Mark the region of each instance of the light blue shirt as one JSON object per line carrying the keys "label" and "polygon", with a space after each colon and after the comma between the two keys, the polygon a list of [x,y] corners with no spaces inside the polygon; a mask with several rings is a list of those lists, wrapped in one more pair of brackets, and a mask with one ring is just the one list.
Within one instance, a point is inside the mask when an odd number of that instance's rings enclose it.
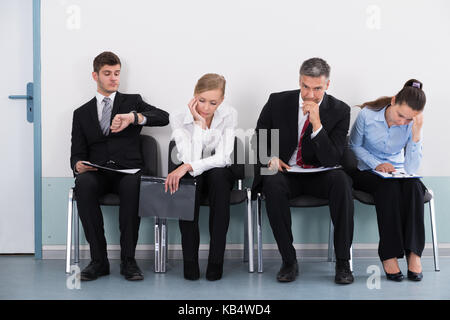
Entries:
{"label": "light blue shirt", "polygon": [[386,107],[378,111],[372,110],[366,107],[360,111],[356,120],[351,130],[349,145],[355,154],[358,161],[358,169],[363,170],[375,169],[380,163],[390,163],[396,168],[404,168],[407,173],[414,174],[419,167],[422,157],[422,134],[420,140],[416,144],[412,139],[412,122],[406,125],[394,125],[389,128],[385,118],[385,113]]}

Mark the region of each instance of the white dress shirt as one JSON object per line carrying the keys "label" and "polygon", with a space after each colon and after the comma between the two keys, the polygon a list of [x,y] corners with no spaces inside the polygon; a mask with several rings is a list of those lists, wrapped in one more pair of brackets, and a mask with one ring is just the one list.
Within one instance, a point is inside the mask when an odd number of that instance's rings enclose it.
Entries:
{"label": "white dress shirt", "polygon": [[237,125],[237,111],[230,106],[223,103],[216,109],[211,123],[210,128],[202,129],[200,125],[196,124],[189,109],[183,113],[175,115],[170,115],[170,122],[172,129],[172,139],[175,140],[178,152],[177,156],[178,160],[186,164],[190,164],[193,170],[190,174],[195,177],[210,169],[220,167],[225,167],[232,164],[231,155],[234,149],[235,132]]}
{"label": "white dress shirt", "polygon": [[[98,92],[96,94],[97,105],[97,109],[99,122],[101,121],[103,109],[105,104],[104,105],[103,100],[106,96],[103,95]],[[111,106],[113,106],[116,93],[117,92],[113,92],[113,93],[109,95],[109,97],[111,100]],[[146,124],[147,120],[147,119],[144,115],[143,117],[143,121],[139,123],[139,125],[143,125]]]}
{"label": "white dress shirt", "polygon": [[[298,167],[297,162],[298,145],[300,141],[301,132],[305,123],[307,118],[308,118],[309,114],[307,112],[304,116],[302,106],[304,102],[301,96],[301,94],[299,94],[299,103],[298,124],[298,133],[297,146],[290,159],[288,163],[289,167]],[[317,135],[322,129],[322,125],[319,129],[311,134],[311,139],[312,139],[317,136]],[[323,99],[318,103],[319,107],[321,103]]]}

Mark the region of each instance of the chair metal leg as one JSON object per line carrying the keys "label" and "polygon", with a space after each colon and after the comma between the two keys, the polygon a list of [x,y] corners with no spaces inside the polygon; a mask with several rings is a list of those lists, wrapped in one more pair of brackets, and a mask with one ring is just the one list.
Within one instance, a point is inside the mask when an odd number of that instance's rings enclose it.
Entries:
{"label": "chair metal leg", "polygon": [[[335,262],[336,260],[334,248],[334,227],[331,219],[330,218],[329,233],[328,253],[328,262]],[[349,262],[350,266],[350,270],[353,271],[353,249],[351,245],[350,250],[350,258]]]}
{"label": "chair metal leg", "polygon": [[79,257],[80,255],[80,250],[79,231],[79,217],[76,205],[76,201],[73,201],[74,205],[73,206],[73,219],[74,231],[73,229],[74,237],[74,264],[78,264],[80,259]]}
{"label": "chair metal leg", "polygon": [[329,233],[328,250],[328,262],[333,262],[334,260],[334,226],[330,217],[329,229]]}
{"label": "chair metal leg", "polygon": [[433,246],[434,261],[435,271],[440,271],[439,262],[438,244],[437,239],[436,229],[435,216],[434,195],[431,189],[427,191],[432,195],[432,199],[429,202],[430,217],[431,223],[432,238]]}
{"label": "chair metal leg", "polygon": [[72,244],[72,231],[73,209],[73,188],[69,189],[68,204],[67,225],[66,246],[66,262],[65,273],[70,273],[71,254]]}
{"label": "chair metal leg", "polygon": [[167,254],[166,243],[167,239],[166,234],[166,219],[161,219],[161,236],[160,245],[161,243],[160,252],[160,260],[161,258],[160,267],[161,265],[160,271],[161,273],[165,273],[166,271],[166,252]]}
{"label": "chair metal leg", "polygon": [[161,269],[160,262],[160,233],[159,218],[155,216],[154,235],[154,243],[155,241],[154,248],[154,257],[155,261],[154,272],[159,273]]}
{"label": "chair metal leg", "polygon": [[[244,254],[243,259],[244,263],[249,261],[248,260],[249,247],[248,240],[248,208],[247,211],[247,217],[245,217],[244,222]],[[247,200],[247,209],[248,207],[248,198]]]}
{"label": "chair metal leg", "polygon": [[258,272],[261,273],[263,272],[263,259],[262,254],[263,256],[262,237],[262,217],[261,198],[261,194],[257,195],[256,207],[256,211],[257,231],[257,240],[258,268]]}
{"label": "chair metal leg", "polygon": [[166,264],[167,265],[169,260],[168,253],[168,231],[167,218],[165,221],[165,254],[166,260],[165,258]]}
{"label": "chair metal leg", "polygon": [[[249,264],[248,268],[250,273],[254,272],[254,247],[253,226],[253,219],[251,201],[251,189],[247,188],[247,220],[246,218],[247,224],[246,222],[247,228],[247,232],[246,232],[248,237],[246,243],[247,241],[248,249],[248,260]],[[244,244],[244,250],[246,246]]]}

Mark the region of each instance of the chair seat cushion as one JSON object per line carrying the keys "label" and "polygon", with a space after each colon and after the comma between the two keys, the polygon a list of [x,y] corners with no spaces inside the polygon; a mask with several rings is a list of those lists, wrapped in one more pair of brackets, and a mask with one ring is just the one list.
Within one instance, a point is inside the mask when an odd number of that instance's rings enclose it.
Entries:
{"label": "chair seat cushion", "polygon": [[[247,197],[247,192],[244,190],[232,190],[230,196],[230,205],[239,204],[245,201]],[[201,197],[201,205],[204,206],[209,206],[209,201],[207,196],[206,195]]]}
{"label": "chair seat cushion", "polygon": [[[373,196],[369,193],[364,192],[359,190],[353,190],[353,197],[357,200],[365,204],[370,205],[375,205],[375,202]],[[425,203],[429,202],[432,198],[432,195],[426,189],[424,197],[424,203]]]}
{"label": "chair seat cushion", "polygon": [[314,207],[327,206],[329,202],[328,203],[328,199],[323,199],[308,195],[301,195],[301,196],[294,198],[290,200],[290,206],[293,207]]}
{"label": "chair seat cushion", "polygon": [[369,193],[363,191],[357,190],[353,190],[353,198],[365,204],[370,205],[374,205],[375,203],[373,196]]}

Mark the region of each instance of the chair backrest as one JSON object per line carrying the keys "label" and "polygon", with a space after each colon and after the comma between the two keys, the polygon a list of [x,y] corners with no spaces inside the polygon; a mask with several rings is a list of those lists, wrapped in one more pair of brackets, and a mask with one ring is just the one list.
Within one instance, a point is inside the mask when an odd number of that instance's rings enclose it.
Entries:
{"label": "chair backrest", "polygon": [[158,172],[158,155],[157,144],[155,138],[147,135],[140,135],[141,145],[141,152],[143,157],[144,165],[144,175],[157,176]]}
{"label": "chair backrest", "polygon": [[[241,159],[238,159],[238,155],[244,155],[244,149],[242,141],[236,137],[235,139],[234,146],[233,154],[232,155],[233,163],[230,167],[236,179],[245,179],[245,167],[244,163],[238,164],[238,160],[242,160],[239,162],[245,162]],[[171,156],[172,154],[176,155],[177,153],[176,144],[174,140],[171,140],[169,144],[168,161],[168,171],[169,173],[176,169],[179,166],[173,162]]]}
{"label": "chair backrest", "polygon": [[341,161],[341,163],[343,167],[346,172],[352,172],[356,170],[357,170],[357,163],[358,163],[354,153],[351,149],[348,143],[349,141],[349,136],[347,136],[343,154]]}

